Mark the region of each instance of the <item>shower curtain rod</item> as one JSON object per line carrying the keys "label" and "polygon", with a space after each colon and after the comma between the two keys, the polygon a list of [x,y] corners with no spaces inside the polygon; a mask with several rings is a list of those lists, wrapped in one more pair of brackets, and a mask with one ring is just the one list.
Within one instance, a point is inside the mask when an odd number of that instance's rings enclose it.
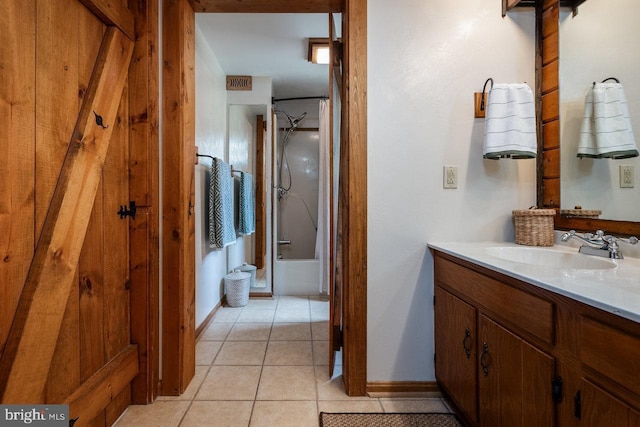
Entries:
{"label": "shower curtain rod", "polygon": [[308,97],[302,97],[282,98],[276,99],[272,97],[272,104],[282,101],[299,100],[319,99],[323,99],[324,100],[328,99],[328,96],[310,96]]}

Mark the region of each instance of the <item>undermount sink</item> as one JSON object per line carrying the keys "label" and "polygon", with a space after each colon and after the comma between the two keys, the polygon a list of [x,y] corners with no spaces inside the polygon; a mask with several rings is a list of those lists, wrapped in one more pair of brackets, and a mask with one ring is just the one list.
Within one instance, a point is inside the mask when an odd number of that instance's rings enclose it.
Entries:
{"label": "undermount sink", "polygon": [[509,261],[527,264],[537,266],[552,267],[562,269],[575,269],[594,270],[611,269],[617,266],[615,262],[609,259],[592,256],[576,253],[567,252],[540,247],[490,247],[485,250],[492,256]]}

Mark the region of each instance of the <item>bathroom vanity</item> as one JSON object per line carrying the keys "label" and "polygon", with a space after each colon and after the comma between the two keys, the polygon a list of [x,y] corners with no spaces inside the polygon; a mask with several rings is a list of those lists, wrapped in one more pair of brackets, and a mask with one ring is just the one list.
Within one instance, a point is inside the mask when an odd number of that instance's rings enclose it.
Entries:
{"label": "bathroom vanity", "polygon": [[513,244],[473,243],[441,243],[429,245],[434,255],[435,367],[438,384],[468,424],[475,426],[579,426],[640,427],[640,262],[637,258],[617,261],[577,254],[577,249],[560,247],[546,248],[523,247]]}

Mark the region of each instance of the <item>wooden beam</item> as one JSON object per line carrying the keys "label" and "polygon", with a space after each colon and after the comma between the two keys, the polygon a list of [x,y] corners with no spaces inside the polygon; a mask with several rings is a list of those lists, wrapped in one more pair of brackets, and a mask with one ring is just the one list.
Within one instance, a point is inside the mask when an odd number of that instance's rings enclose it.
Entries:
{"label": "wooden beam", "polygon": [[114,26],[118,28],[131,40],[135,40],[134,19],[133,15],[126,6],[126,3],[119,0],[80,0],[88,9],[106,24],[110,26]]}
{"label": "wooden beam", "polygon": [[0,393],[3,403],[36,403],[41,402],[65,309],[88,224],[119,104],[134,44],[115,27],[110,27],[106,32],[91,80],[71,140],[52,200],[9,334],[0,363]]}
{"label": "wooden beam", "polygon": [[189,0],[195,12],[226,13],[341,13],[343,10],[343,0],[272,0],[268,1],[260,0]]}
{"label": "wooden beam", "polygon": [[367,126],[367,0],[347,0],[345,8],[346,23],[343,34],[345,38],[344,49],[346,100],[346,119],[342,123],[347,125],[346,158],[341,158],[341,162],[347,161],[346,188],[344,196],[346,200],[342,226],[344,283],[344,348],[343,373],[348,394],[353,397],[366,395],[367,312]]}
{"label": "wooden beam", "polygon": [[195,14],[188,0],[164,0],[163,19],[163,53],[163,211],[162,217],[164,234],[162,243],[163,263],[163,284],[162,395],[179,395],[184,392],[195,372],[195,255],[193,201],[195,134]]}
{"label": "wooden beam", "polygon": [[69,415],[70,419],[78,418],[74,426],[82,427],[87,425],[108,406],[131,381],[138,374],[138,351],[136,345],[129,345],[88,379],[67,398],[64,403],[69,405]]}

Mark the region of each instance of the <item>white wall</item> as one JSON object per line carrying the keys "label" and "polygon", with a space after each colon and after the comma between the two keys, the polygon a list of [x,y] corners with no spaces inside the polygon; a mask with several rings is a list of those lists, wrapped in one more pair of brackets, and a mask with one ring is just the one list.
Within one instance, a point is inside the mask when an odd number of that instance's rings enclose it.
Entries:
{"label": "white wall", "polygon": [[[214,54],[202,36],[200,29],[196,25],[196,145],[201,153],[226,160],[227,99],[226,84],[226,76]],[[195,166],[195,197],[196,287],[196,327],[200,326],[207,316],[220,301],[224,293],[223,279],[227,272],[227,257],[226,250],[209,249],[208,236],[208,183],[211,160],[207,158],[199,158],[199,164]]]}
{"label": "white wall", "polygon": [[[473,92],[481,92],[485,79],[492,77],[496,83],[526,82],[535,86],[535,15],[532,9],[514,11],[502,19],[500,2],[465,0],[456,2],[413,0],[368,0],[368,368],[367,381],[433,381],[433,260],[426,246],[428,241],[513,241],[512,210],[527,208],[536,202],[535,160],[482,160],[482,151],[484,119],[474,119]],[[458,189],[443,190],[442,165],[458,165]]]}
{"label": "white wall", "polygon": [[[640,221],[640,212],[637,204],[629,201],[638,200],[640,189],[640,180],[638,176],[640,165],[640,157],[620,160],[602,159],[580,159],[576,157],[584,108],[585,94],[594,81],[599,82],[609,77],[618,77],[624,88],[637,144],[640,133],[640,80],[636,77],[640,66],[640,55],[637,45],[640,34],[640,3],[636,0],[590,0],[580,6],[578,15],[573,17],[569,10],[561,12],[560,25],[560,68],[561,168],[562,181],[561,196],[561,207],[568,210],[579,204],[585,209],[602,209],[602,218]],[[619,165],[633,165],[636,171],[635,188],[619,188]]]}

